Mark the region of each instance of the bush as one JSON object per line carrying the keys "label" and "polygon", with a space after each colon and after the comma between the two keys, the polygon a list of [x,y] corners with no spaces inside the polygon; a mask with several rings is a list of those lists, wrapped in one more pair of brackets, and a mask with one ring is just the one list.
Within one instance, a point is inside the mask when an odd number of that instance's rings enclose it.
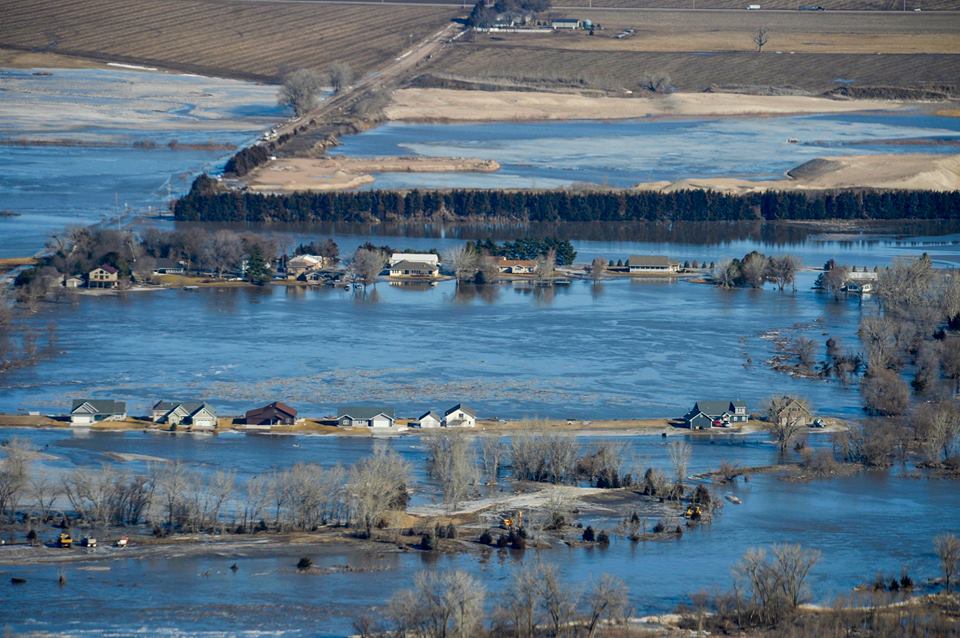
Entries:
{"label": "bush", "polygon": [[457,535],[457,530],[455,526],[451,523],[446,526],[446,538],[451,539],[456,539],[458,534]]}
{"label": "bush", "polygon": [[515,534],[511,531],[509,540],[511,548],[517,550],[524,550],[526,547],[526,533],[521,533]]}
{"label": "bush", "polygon": [[421,549],[429,551],[435,549],[436,545],[436,541],[433,535],[429,533],[424,533],[421,537],[419,545]]}
{"label": "bush", "polygon": [[493,541],[492,536],[488,530],[486,530],[479,536],[478,542],[485,545],[490,545]]}
{"label": "bush", "polygon": [[592,526],[588,526],[582,533],[582,540],[585,542],[595,542],[595,532]]}
{"label": "bush", "polygon": [[597,536],[597,542],[602,545],[609,545],[610,541],[609,535],[602,529]]}
{"label": "bush", "polygon": [[708,488],[703,484],[699,484],[697,487],[692,499],[694,503],[697,503],[707,507],[711,506],[712,498]]}
{"label": "bush", "polygon": [[659,534],[664,532],[666,528],[664,522],[660,519],[654,526],[652,530],[654,534]]}
{"label": "bush", "polygon": [[31,529],[26,535],[26,539],[31,545],[36,543],[38,538],[37,534],[35,530]]}
{"label": "bush", "polygon": [[313,564],[311,559],[307,557],[302,557],[297,564],[297,569],[301,571],[307,570],[311,568]]}
{"label": "bush", "polygon": [[505,548],[509,543],[507,536],[502,533],[498,538],[496,543],[498,548]]}

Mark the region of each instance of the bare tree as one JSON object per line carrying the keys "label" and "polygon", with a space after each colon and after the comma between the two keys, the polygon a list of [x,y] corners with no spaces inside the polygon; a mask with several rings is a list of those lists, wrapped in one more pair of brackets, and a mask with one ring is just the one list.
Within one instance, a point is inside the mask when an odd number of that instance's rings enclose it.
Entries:
{"label": "bare tree", "polygon": [[27,485],[27,481],[31,473],[30,468],[33,455],[33,447],[28,443],[18,438],[13,438],[2,446],[4,457],[0,463],[0,517],[9,512],[11,519],[14,517],[19,500]]}
{"label": "bare tree", "polygon": [[820,284],[822,288],[834,296],[834,300],[839,300],[841,292],[843,292],[849,276],[848,268],[834,265],[833,267],[823,272],[820,277]]}
{"label": "bare tree", "polygon": [[574,479],[576,472],[577,449],[576,444],[570,437],[552,436],[538,436],[521,434],[512,438],[511,445],[511,459],[515,479],[548,482],[556,484],[565,483]]}
{"label": "bare tree", "polygon": [[902,414],[907,410],[909,403],[909,389],[905,381],[894,371],[884,368],[878,369],[869,369],[860,384],[860,389],[865,409],[872,414],[883,416],[893,416]]}
{"label": "bare tree", "polygon": [[805,431],[810,413],[809,403],[801,398],[784,395],[770,399],[767,408],[767,428],[771,433],[776,441],[781,454],[783,454],[796,437]]}
{"label": "bare tree", "polygon": [[549,635],[559,637],[567,633],[575,616],[577,599],[575,595],[570,591],[564,588],[553,565],[547,564],[539,567],[540,599],[547,618],[550,629]]}
{"label": "bare tree", "polygon": [[484,586],[467,573],[458,570],[442,572],[431,571],[418,573],[415,579],[415,589],[398,592],[390,602],[388,612],[398,636],[417,635],[426,638],[471,638],[481,633],[485,594]]}
{"label": "bare tree", "polygon": [[496,485],[503,451],[503,447],[498,436],[489,436],[481,439],[480,448],[481,460],[488,485]]}
{"label": "bare tree", "polygon": [[323,79],[321,75],[311,69],[299,69],[287,75],[278,95],[278,103],[285,106],[291,106],[297,116],[301,116],[310,110],[315,106],[317,97],[323,87]]}
{"label": "bare tree", "polygon": [[373,527],[380,523],[388,510],[405,508],[408,496],[407,489],[410,479],[410,465],[394,452],[378,452],[358,462],[350,469],[347,489],[350,505],[350,519],[355,527],[359,528],[362,535],[369,537],[372,533]]}
{"label": "bare tree", "polygon": [[731,288],[736,285],[736,281],[739,276],[739,270],[734,262],[729,259],[716,264],[713,270],[713,277],[717,284],[725,288]]}
{"label": "bare tree", "polygon": [[958,441],[960,441],[960,406],[950,399],[925,403],[918,408],[914,416],[918,437],[921,442],[921,447],[928,461],[932,463],[946,462],[954,455]]}
{"label": "bare tree", "polygon": [[745,283],[754,288],[759,288],[763,286],[768,272],[768,258],[756,250],[746,255],[740,266],[740,272]]}
{"label": "bare tree", "polygon": [[364,287],[371,283],[375,284],[377,279],[387,262],[387,258],[385,254],[379,250],[361,247],[355,251],[351,264],[351,270],[357,278],[362,280]]}
{"label": "bare tree", "polygon": [[38,510],[38,515],[41,521],[45,520],[57,498],[63,493],[61,484],[53,480],[45,474],[37,474],[28,478],[28,491]]}
{"label": "bare tree", "polygon": [[457,279],[462,280],[472,279],[477,271],[479,256],[477,252],[472,248],[472,244],[468,243],[451,249],[445,254],[444,261],[450,264]]}
{"label": "bare tree", "polygon": [[329,81],[334,93],[339,94],[353,81],[354,74],[349,64],[342,62],[336,62],[331,64],[328,70],[328,75]]}
{"label": "bare tree", "polygon": [[960,537],[953,534],[943,534],[937,536],[934,540],[934,549],[940,561],[945,583],[946,590],[949,590],[954,576],[960,568]]}
{"label": "bare tree", "polygon": [[469,440],[462,434],[450,432],[450,433],[435,433],[427,439],[428,455],[427,461],[430,474],[436,478],[442,490],[445,502],[455,510],[460,503],[469,493],[472,487],[479,482],[479,473],[476,463],[475,455]]}
{"label": "bare tree", "polygon": [[592,260],[590,268],[591,276],[594,281],[598,281],[602,279],[608,263],[601,257],[597,257]]}
{"label": "bare tree", "polygon": [[795,285],[796,274],[800,266],[799,261],[794,257],[790,255],[785,255],[778,258],[770,258],[768,267],[770,277],[777,285],[779,290],[783,291],[786,285]]}
{"label": "bare tree", "polygon": [[687,475],[687,469],[692,453],[692,448],[688,442],[684,440],[679,440],[670,443],[668,446],[669,456],[675,470],[678,485],[683,483]]}
{"label": "bare tree", "polygon": [[767,44],[768,40],[768,32],[766,28],[762,27],[758,29],[753,38],[753,42],[754,42],[757,48],[757,53],[762,52],[762,48]]}
{"label": "bare tree", "polygon": [[619,622],[623,620],[628,609],[627,588],[624,581],[605,573],[591,588],[586,598],[587,606],[586,626],[588,638],[592,638],[596,635],[600,623],[603,619],[612,622]]}
{"label": "bare tree", "polygon": [[773,545],[769,559],[764,549],[751,549],[746,552],[740,562],[734,569],[734,575],[742,584],[743,589],[751,593],[752,611],[761,622],[776,625],[793,613],[804,600],[808,594],[806,583],[810,570],[819,561],[820,553],[815,550],[806,550],[798,545]]}

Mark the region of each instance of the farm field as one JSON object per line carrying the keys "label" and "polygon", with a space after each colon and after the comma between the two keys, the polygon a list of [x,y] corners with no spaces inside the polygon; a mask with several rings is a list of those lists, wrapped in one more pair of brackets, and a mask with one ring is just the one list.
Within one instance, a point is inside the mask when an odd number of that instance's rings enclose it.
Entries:
{"label": "farm field", "polygon": [[960,2],[955,0],[890,0],[799,0],[704,0],[558,0],[554,4],[558,6],[600,7],[644,9],[665,8],[678,9],[725,9],[744,10],[747,4],[760,4],[763,10],[779,10],[796,11],[799,6],[806,4],[823,7],[827,12],[836,11],[863,11],[912,12],[919,7],[922,12],[939,11],[960,11]]}
{"label": "farm field", "polygon": [[439,30],[457,15],[457,10],[449,7],[339,4],[293,4],[266,2],[230,2],[195,0],[104,0],[92,3],[81,0],[0,0],[0,48],[46,52],[105,61],[130,62],[205,74],[268,81],[274,81],[288,71],[300,67],[322,69],[334,62],[348,62],[356,72],[366,72],[402,53],[410,45]]}

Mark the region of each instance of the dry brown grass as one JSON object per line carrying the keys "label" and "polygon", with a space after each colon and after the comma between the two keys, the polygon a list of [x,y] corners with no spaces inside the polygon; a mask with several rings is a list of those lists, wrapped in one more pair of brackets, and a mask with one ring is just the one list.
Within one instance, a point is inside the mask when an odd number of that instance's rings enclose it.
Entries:
{"label": "dry brown grass", "polygon": [[341,5],[259,2],[226,2],[218,0],[100,0],[95,3],[78,0],[0,0],[0,47],[41,51],[93,59],[138,63],[208,74],[274,80],[290,70],[301,67],[323,69],[333,62],[348,62],[356,71],[367,72],[402,52],[409,44],[437,31],[458,13],[449,8],[378,5]]}

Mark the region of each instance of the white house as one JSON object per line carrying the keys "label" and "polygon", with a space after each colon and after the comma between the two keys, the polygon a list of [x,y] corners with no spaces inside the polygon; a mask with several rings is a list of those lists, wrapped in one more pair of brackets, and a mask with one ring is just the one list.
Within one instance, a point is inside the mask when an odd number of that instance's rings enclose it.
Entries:
{"label": "white house", "polygon": [[680,264],[676,262],[672,262],[668,257],[662,256],[638,256],[634,255],[629,257],[627,263],[629,273],[660,272],[679,272],[680,268]]}
{"label": "white house", "polygon": [[379,429],[395,428],[396,422],[393,409],[380,406],[348,406],[339,408],[337,420],[340,427],[367,427]]}
{"label": "white house", "polygon": [[218,424],[216,411],[214,407],[205,402],[174,402],[162,400],[153,405],[152,412],[152,420],[156,423],[165,423],[174,427],[185,426],[192,430],[206,430],[215,429]]}
{"label": "white house", "polygon": [[393,278],[435,278],[439,276],[439,270],[438,266],[427,262],[421,262],[409,261],[403,260],[389,266],[389,276]]}
{"label": "white house", "polygon": [[460,403],[447,410],[444,414],[441,424],[442,427],[476,427],[476,414],[470,409]]}
{"label": "white house", "polygon": [[538,263],[534,260],[525,260],[501,258],[497,263],[498,270],[502,273],[519,274],[531,274],[537,271]]}
{"label": "white house", "polygon": [[72,408],[70,413],[71,425],[80,426],[90,425],[100,421],[121,420],[127,418],[125,401],[82,399],[73,401]]}
{"label": "white house", "polygon": [[303,275],[313,272],[322,268],[324,264],[324,258],[320,256],[304,254],[295,256],[286,262],[286,271],[288,278],[296,279]]}
{"label": "white house", "polygon": [[556,30],[575,30],[581,28],[581,20],[574,18],[554,18],[551,23],[552,28]]}
{"label": "white house", "polygon": [[437,428],[441,426],[442,419],[435,411],[429,411],[419,417],[414,424],[414,427],[425,428]]}

